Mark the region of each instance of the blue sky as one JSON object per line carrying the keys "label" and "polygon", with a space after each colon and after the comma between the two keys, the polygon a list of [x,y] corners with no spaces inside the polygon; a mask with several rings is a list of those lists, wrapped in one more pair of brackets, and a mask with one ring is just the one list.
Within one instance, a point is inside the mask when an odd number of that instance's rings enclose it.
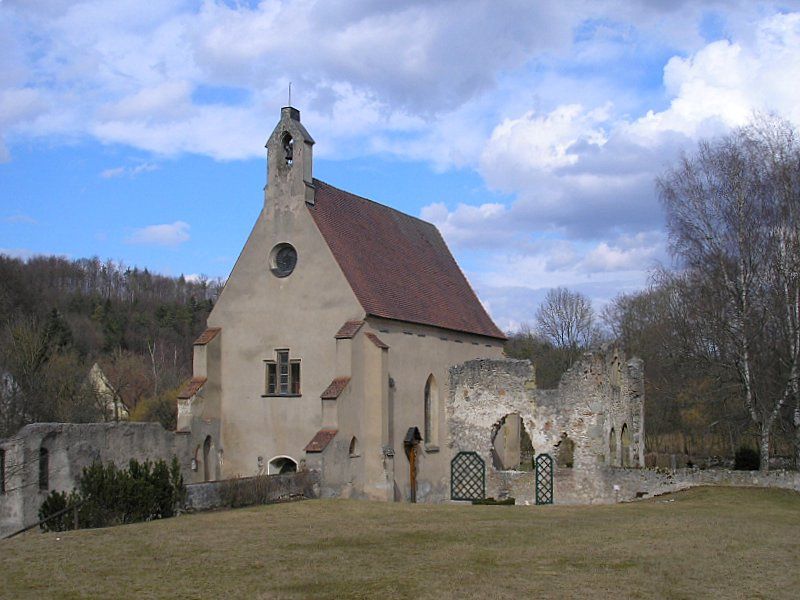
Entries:
{"label": "blue sky", "polygon": [[264,147],[292,83],[292,101],[315,140],[315,177],[436,223],[493,318],[506,330],[534,320],[535,307],[550,287],[563,285],[590,295],[598,308],[619,293],[642,288],[653,265],[669,261],[654,179],[701,138],[715,136],[747,122],[756,111],[771,111],[800,124],[800,2],[579,1],[541,2],[432,1],[428,2],[331,1],[241,2],[165,0],[153,4],[127,0],[0,0],[0,209],[0,252],[23,257],[39,254],[109,258],[164,273],[226,277],[260,209],[265,176]]}

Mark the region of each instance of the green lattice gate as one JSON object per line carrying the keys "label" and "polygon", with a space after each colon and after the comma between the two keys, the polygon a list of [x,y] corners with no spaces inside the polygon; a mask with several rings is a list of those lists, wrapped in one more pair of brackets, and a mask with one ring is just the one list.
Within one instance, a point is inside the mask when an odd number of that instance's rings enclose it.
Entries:
{"label": "green lattice gate", "polygon": [[540,454],[535,461],[535,501],[537,505],[553,504],[553,458],[548,454]]}
{"label": "green lattice gate", "polygon": [[485,462],[476,452],[460,452],[451,460],[451,500],[468,500],[483,499],[485,495]]}

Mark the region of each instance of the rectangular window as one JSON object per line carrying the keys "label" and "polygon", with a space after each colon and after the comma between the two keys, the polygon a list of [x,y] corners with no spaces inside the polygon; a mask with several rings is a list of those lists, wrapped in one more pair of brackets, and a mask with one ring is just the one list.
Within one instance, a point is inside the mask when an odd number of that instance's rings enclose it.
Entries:
{"label": "rectangular window", "polygon": [[279,393],[282,395],[288,395],[290,388],[289,382],[290,378],[289,367],[289,351],[277,351],[279,383]]}
{"label": "rectangular window", "polygon": [[266,393],[269,395],[276,395],[276,382],[277,378],[276,373],[276,365],[274,361],[266,361]]}
{"label": "rectangular window", "polygon": [[265,360],[265,381],[266,395],[271,396],[293,396],[301,394],[300,379],[300,359],[290,359],[290,351],[282,349],[276,351],[276,360]]}

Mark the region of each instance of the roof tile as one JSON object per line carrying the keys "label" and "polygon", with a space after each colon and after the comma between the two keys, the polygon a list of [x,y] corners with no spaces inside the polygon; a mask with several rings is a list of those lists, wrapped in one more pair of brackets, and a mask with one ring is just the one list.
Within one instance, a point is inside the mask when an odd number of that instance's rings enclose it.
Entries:
{"label": "roof tile", "polygon": [[195,340],[194,345],[206,345],[212,340],[220,333],[221,329],[222,328],[214,327],[212,328],[208,328]]}
{"label": "roof tile", "polygon": [[178,399],[188,399],[195,395],[203,386],[207,382],[207,377],[193,377],[183,385],[178,395]]}
{"label": "roof tile", "polygon": [[376,334],[369,332],[368,331],[365,335],[373,344],[379,348],[388,350],[389,346],[384,343]]}
{"label": "roof tile", "polygon": [[327,388],[321,393],[321,399],[337,399],[344,390],[350,381],[350,377],[338,377],[333,379]]}
{"label": "roof tile", "polygon": [[436,227],[431,224],[388,207],[338,189],[315,179],[315,204],[307,207],[367,315],[422,324],[499,339],[506,339],[486,312],[455,261]]}
{"label": "roof tile", "polygon": [[349,339],[353,338],[365,321],[361,320],[351,320],[346,322],[345,322],[336,334],[334,339]]}
{"label": "roof tile", "polygon": [[318,431],[312,439],[306,446],[304,450],[308,453],[318,453],[324,451],[327,446],[337,433],[339,430],[331,429],[323,429]]}

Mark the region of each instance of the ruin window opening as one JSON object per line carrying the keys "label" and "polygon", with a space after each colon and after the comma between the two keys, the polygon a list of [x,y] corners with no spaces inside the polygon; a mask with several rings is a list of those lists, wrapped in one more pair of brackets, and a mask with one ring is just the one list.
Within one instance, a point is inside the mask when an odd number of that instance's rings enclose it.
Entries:
{"label": "ruin window opening", "polygon": [[349,450],[349,454],[350,458],[355,458],[360,456],[358,447],[358,443],[357,439],[354,435],[350,441]]}
{"label": "ruin window opening", "polygon": [[270,475],[290,473],[297,471],[298,464],[295,460],[288,456],[278,456],[272,459],[271,459],[268,465],[268,474]]}
{"label": "ruin window opening", "polygon": [[39,453],[39,490],[45,491],[49,489],[49,452],[47,448],[41,447]]}
{"label": "ruin window opening", "polygon": [[617,443],[614,426],[610,429],[609,440],[609,455],[610,457],[609,461],[609,465],[616,466],[617,462]]}
{"label": "ruin window opening", "polygon": [[205,438],[203,446],[203,467],[204,481],[210,481],[211,479],[210,459],[211,455],[211,449],[213,445],[212,439],[210,435]]}
{"label": "ruin window opening", "polygon": [[297,396],[301,395],[301,391],[300,359],[290,359],[290,351],[287,349],[280,349],[276,351],[276,360],[264,360],[266,367],[265,378],[266,396]]}
{"label": "ruin window opening", "polygon": [[294,140],[289,132],[285,132],[282,139],[282,145],[284,152],[284,158],[286,166],[291,166],[293,163],[293,152]]}
{"label": "ruin window opening", "polygon": [[424,392],[424,441],[427,450],[438,448],[438,429],[439,395],[438,386],[434,375],[430,374],[426,381]]}
{"label": "ruin window opening", "polygon": [[533,462],[535,454],[531,438],[526,429],[522,417],[517,413],[510,413],[498,421],[492,428],[492,456],[493,466],[499,470],[512,470],[529,471],[533,469]]}
{"label": "ruin window opening", "polygon": [[5,450],[0,448],[0,495],[6,494],[5,471]]}
{"label": "ruin window opening", "polygon": [[559,468],[573,468],[574,464],[574,454],[575,444],[573,440],[568,436],[566,432],[563,432],[559,441],[556,445],[556,463]]}
{"label": "ruin window opening", "polygon": [[631,467],[630,452],[630,444],[631,446],[630,432],[627,424],[623,424],[621,431],[620,463],[622,467]]}

